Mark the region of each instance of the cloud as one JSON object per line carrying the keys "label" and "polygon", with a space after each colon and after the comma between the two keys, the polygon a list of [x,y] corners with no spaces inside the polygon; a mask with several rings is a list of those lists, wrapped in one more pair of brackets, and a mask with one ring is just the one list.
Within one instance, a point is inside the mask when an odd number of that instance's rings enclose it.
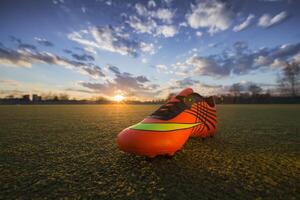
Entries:
{"label": "cloud", "polygon": [[37,49],[35,46],[30,44],[20,43],[18,46],[19,49],[27,50],[31,50],[36,51]]}
{"label": "cloud", "polygon": [[[151,35],[155,37],[161,35],[165,37],[172,37],[176,35],[178,31],[176,27],[172,24],[173,19],[175,15],[175,11],[172,10],[168,8],[159,8],[155,10],[151,9],[147,9],[144,5],[140,3],[136,3],[134,7],[136,11],[137,15],[124,16],[125,20],[125,23],[129,25],[129,27],[133,29],[138,33],[147,34]],[[155,8],[153,7],[149,6],[147,7],[151,8]]]}
{"label": "cloud", "polygon": [[121,74],[121,73],[118,67],[110,65],[109,64],[108,69],[114,73],[115,74]]}
{"label": "cloud", "polygon": [[199,31],[197,31],[196,34],[196,36],[201,37],[203,36],[203,33]]}
{"label": "cloud", "polygon": [[157,27],[157,23],[153,20],[152,19],[142,20],[136,16],[129,16],[129,20],[128,20],[125,22],[129,24],[129,26],[139,33],[145,33],[152,34],[156,28]]}
{"label": "cloud", "polygon": [[250,14],[245,21],[238,25],[234,26],[233,31],[238,32],[243,30],[247,28],[252,24],[253,20],[255,17],[255,15],[251,14]]}
{"label": "cloud", "polygon": [[22,43],[21,39],[18,38],[14,36],[10,36],[10,40],[13,42],[17,43],[18,44]]}
{"label": "cloud", "polygon": [[177,85],[178,83],[179,88],[191,87],[192,86],[195,84],[201,83],[200,82],[200,81],[192,79],[191,77],[187,77],[181,80],[176,81]]}
{"label": "cloud", "polygon": [[173,0],[163,0],[162,3],[164,3],[168,6],[171,6],[171,2],[172,4]]}
{"label": "cloud", "polygon": [[141,83],[149,82],[149,79],[147,77],[143,76],[138,76],[137,75],[136,80]]}
{"label": "cloud", "polygon": [[90,89],[95,92],[100,93],[107,96],[112,96],[116,94],[117,93],[121,93],[128,96],[138,93],[140,96],[149,94],[148,95],[152,94],[153,90],[157,88],[159,86],[155,84],[149,84],[150,82],[148,78],[144,76],[135,76],[129,73],[125,72],[121,72],[118,67],[110,65],[108,65],[108,69],[112,72],[113,72],[114,76],[112,80],[105,80],[107,81],[101,83],[89,82],[80,82],[79,84],[84,87]]}
{"label": "cloud", "polygon": [[90,90],[83,89],[71,88],[67,88],[64,90],[68,92],[69,91],[74,92],[85,93],[90,94],[94,94],[94,92]]}
{"label": "cloud", "polygon": [[202,56],[195,54],[187,58],[182,62],[178,62],[172,65],[176,75],[189,76],[202,75],[216,77],[220,77],[224,76],[246,74],[262,68],[271,70],[280,68],[284,67],[286,63],[297,59],[300,51],[300,43],[280,45],[273,48],[262,48],[258,50],[254,51],[249,48],[246,42],[240,41],[234,43],[232,49],[228,49],[222,53],[217,55]]}
{"label": "cloud", "polygon": [[167,37],[172,37],[177,34],[177,30],[176,30],[175,26],[163,25],[164,26],[159,26],[157,30],[157,34],[161,34],[165,36],[163,37],[169,38]]}
{"label": "cloud", "polygon": [[159,73],[163,73],[162,72],[167,74],[171,72],[169,71],[167,66],[163,64],[158,64],[153,67],[155,67],[157,72]]}
{"label": "cloud", "polygon": [[34,38],[37,42],[38,43],[41,45],[49,47],[51,47],[55,45],[51,42],[45,39],[36,37]]}
{"label": "cloud", "polygon": [[84,14],[85,13],[87,12],[87,8],[85,6],[81,6],[81,10]]}
{"label": "cloud", "polygon": [[97,46],[98,46],[104,50],[120,53],[122,55],[131,55],[135,56],[137,54],[136,49],[138,45],[138,42],[134,40],[131,40],[127,37],[129,36],[125,34],[124,35],[122,31],[117,29],[113,29],[112,27],[92,27],[90,31],[96,42]]}
{"label": "cloud", "polygon": [[[14,36],[10,36],[10,40],[15,43],[16,43],[18,47],[20,50],[29,51],[36,51],[37,49],[37,47],[31,44],[23,43],[22,40]],[[3,44],[0,45],[1,46],[3,47]]]}
{"label": "cloud", "polygon": [[300,51],[300,43],[295,43],[297,44],[288,44],[280,45],[276,47],[269,49],[265,48],[255,53],[255,64],[262,66],[269,66],[272,68],[281,68],[285,66],[289,62],[295,60]]}
{"label": "cloud", "polygon": [[138,14],[142,16],[148,16],[149,14],[149,13],[146,7],[140,3],[136,3],[138,4],[135,4],[135,8]]}
{"label": "cloud", "polygon": [[300,63],[300,52],[298,53],[297,54],[293,56],[293,61],[297,62],[295,63]]}
{"label": "cloud", "polygon": [[270,67],[271,66],[273,68],[284,68],[287,64],[287,62],[277,58],[271,63]]}
{"label": "cloud", "polygon": [[[136,9],[138,15],[143,16],[149,18],[156,18],[162,21],[162,22],[171,23],[173,18],[175,14],[176,13],[167,8],[159,8],[156,10],[148,10],[145,6],[140,3],[136,3],[135,5],[135,9]],[[153,5],[153,2],[152,4],[150,0],[148,3],[148,5],[150,1],[150,4]]]}
{"label": "cloud", "polygon": [[163,70],[167,70],[168,69],[166,65],[162,64],[159,64],[155,66],[157,69]]}
{"label": "cloud", "polygon": [[83,61],[93,61],[96,59],[92,56],[87,54],[80,54],[82,55],[76,54],[72,54],[72,57],[76,59],[76,60]]}
{"label": "cloud", "polygon": [[180,24],[179,22],[179,27],[188,27],[188,24],[185,22],[181,22]]}
{"label": "cloud", "polygon": [[154,44],[153,43],[149,43],[141,42],[140,44],[140,48],[142,52],[153,54],[155,54]]}
{"label": "cloud", "polygon": [[91,75],[93,77],[97,78],[101,76],[103,77],[105,76],[103,72],[102,73],[102,69],[99,66],[91,64],[85,64],[78,62],[77,65],[73,65],[76,67],[80,67],[80,68],[83,72],[84,74]]}
{"label": "cloud", "polygon": [[[103,27],[91,27],[87,30],[82,30],[78,32],[73,32],[67,36],[68,38],[86,47],[84,49],[90,48],[91,50],[98,49],[121,54],[122,55],[130,55],[136,57],[141,52],[153,52],[154,50],[153,44],[148,44],[137,40],[130,37],[130,35],[124,32],[124,30],[120,27],[116,27],[107,26]],[[151,49],[149,45],[153,47]]]}
{"label": "cloud", "polygon": [[8,66],[30,68],[34,63],[38,63],[54,65],[62,66],[69,69],[72,69],[81,73],[89,75],[96,78],[104,75],[100,67],[90,63],[84,63],[72,60],[58,56],[48,52],[42,52],[20,49],[15,50],[3,47],[0,47],[0,64]]}
{"label": "cloud", "polygon": [[68,54],[72,54],[72,51],[68,49],[64,49],[63,51]]}
{"label": "cloud", "polygon": [[139,33],[146,33],[155,36],[162,35],[167,38],[167,37],[171,37],[175,36],[178,32],[177,28],[175,26],[171,25],[159,25],[152,19],[142,20],[136,16],[131,16],[130,15],[129,20],[125,21],[129,24],[129,26]]}
{"label": "cloud", "polygon": [[259,20],[258,22],[258,26],[260,26],[266,28],[270,27],[281,22],[287,18],[288,16],[287,12],[283,11],[284,12],[281,12],[273,17],[271,15],[267,14],[262,15]]}
{"label": "cloud", "polygon": [[170,10],[165,8],[162,8],[158,9],[154,15],[157,18],[163,21],[164,22],[171,23],[174,16],[174,12],[173,12]]}
{"label": "cloud", "polygon": [[281,45],[277,47],[272,50],[271,55],[272,56],[276,58],[277,57],[281,58],[285,58],[289,56],[293,55],[299,52],[300,50],[300,43],[295,43],[297,44],[287,44]]}
{"label": "cloud", "polygon": [[238,41],[234,43],[233,46],[235,50],[239,53],[247,49],[248,48],[248,44],[246,42],[240,41]]}
{"label": "cloud", "polygon": [[222,65],[217,62],[217,60],[212,57],[203,57],[195,55],[193,55],[186,60],[186,63],[187,65],[192,67],[192,73],[195,74],[211,76],[217,75],[221,76],[225,76],[230,74],[230,71],[226,65]]}
{"label": "cloud", "polygon": [[155,8],[156,6],[156,4],[154,0],[150,0],[149,2],[148,0],[148,7],[151,8]]}
{"label": "cloud", "polygon": [[142,60],[142,63],[146,64],[144,63],[148,63],[148,60],[146,58],[142,58],[141,62]]}
{"label": "cloud", "polygon": [[[137,85],[132,83],[135,83],[133,82],[138,83],[143,83],[148,82],[150,81],[146,78],[148,77],[142,76],[138,76],[134,77],[132,74],[125,72],[121,73],[121,72],[118,67],[112,65],[108,65],[108,69],[114,73],[116,77],[115,80],[121,80],[122,80],[122,79],[127,81],[128,82],[126,83],[131,82],[131,83],[127,85]],[[122,81],[120,81],[121,84]]]}
{"label": "cloud", "polygon": [[114,88],[115,85],[110,82],[106,83],[99,83],[83,82],[79,82],[79,86],[80,85],[84,87],[92,90],[91,92],[102,94],[105,94],[110,96],[114,95],[115,91],[114,93],[115,86]]}
{"label": "cloud", "polygon": [[107,0],[105,3],[106,5],[111,6],[113,2],[111,1],[113,0]]}
{"label": "cloud", "polygon": [[212,43],[208,44],[209,49],[210,48],[214,48],[219,46],[221,44],[219,43]]}
{"label": "cloud", "polygon": [[191,4],[191,12],[187,14],[187,21],[190,26],[195,29],[202,28],[208,28],[208,32],[211,34],[217,33],[217,32],[226,30],[230,27],[233,15],[229,5],[227,3],[220,1],[215,0],[211,0],[211,1],[206,0],[204,1],[200,1],[195,5]]}
{"label": "cloud", "polygon": [[272,60],[270,57],[266,56],[259,55],[259,56],[255,58],[254,63],[259,66],[267,66],[271,64]]}
{"label": "cloud", "polygon": [[21,67],[29,68],[31,67],[31,63],[29,62],[27,57],[26,56],[24,51],[19,51],[21,50],[16,51],[11,49],[8,49],[4,47],[1,47],[0,50],[0,64],[8,66]]}
{"label": "cloud", "polygon": [[20,87],[22,84],[19,82],[15,80],[7,79],[0,79],[0,83],[2,83],[0,85],[5,85],[11,87]]}

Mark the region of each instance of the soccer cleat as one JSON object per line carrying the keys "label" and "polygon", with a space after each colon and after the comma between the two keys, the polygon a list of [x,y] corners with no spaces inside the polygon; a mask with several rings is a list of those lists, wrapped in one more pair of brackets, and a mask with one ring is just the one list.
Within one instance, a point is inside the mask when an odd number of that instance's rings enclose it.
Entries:
{"label": "soccer cleat", "polygon": [[216,110],[213,97],[206,98],[194,92],[190,87],[181,92],[176,96],[174,96],[165,104],[149,116],[139,123],[125,129],[118,134],[117,141],[119,149],[123,151],[139,155],[142,155],[150,157],[154,157],[157,155],[174,155],[177,151],[181,149],[190,136],[198,136],[203,138],[216,135]]}

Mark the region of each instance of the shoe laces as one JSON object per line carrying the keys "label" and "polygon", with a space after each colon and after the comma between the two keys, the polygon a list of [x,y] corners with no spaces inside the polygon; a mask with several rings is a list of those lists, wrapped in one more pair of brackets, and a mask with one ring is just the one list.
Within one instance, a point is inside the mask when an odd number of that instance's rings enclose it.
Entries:
{"label": "shoe laces", "polygon": [[177,114],[186,108],[187,106],[184,101],[185,96],[182,96],[178,95],[174,97],[173,98],[163,105],[157,110],[153,113],[152,114],[151,116],[167,118],[172,115],[176,115]]}

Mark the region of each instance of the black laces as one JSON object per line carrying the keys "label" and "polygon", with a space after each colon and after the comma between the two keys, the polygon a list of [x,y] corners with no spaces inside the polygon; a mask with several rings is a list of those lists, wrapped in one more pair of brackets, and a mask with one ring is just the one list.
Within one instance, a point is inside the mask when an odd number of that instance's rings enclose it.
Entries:
{"label": "black laces", "polygon": [[160,107],[160,108],[150,115],[153,118],[168,120],[176,116],[186,109],[191,108],[194,103],[199,102],[203,100],[203,97],[200,95],[196,93],[192,93],[187,96],[182,96],[178,95],[174,97],[179,101],[169,101]]}
{"label": "black laces", "polygon": [[175,98],[180,101],[169,101],[163,105],[157,110],[153,113],[151,115],[152,117],[157,118],[165,119],[169,118],[173,116],[175,116],[181,112],[185,109],[187,108],[187,106],[184,101],[185,96],[181,96],[177,95]]}

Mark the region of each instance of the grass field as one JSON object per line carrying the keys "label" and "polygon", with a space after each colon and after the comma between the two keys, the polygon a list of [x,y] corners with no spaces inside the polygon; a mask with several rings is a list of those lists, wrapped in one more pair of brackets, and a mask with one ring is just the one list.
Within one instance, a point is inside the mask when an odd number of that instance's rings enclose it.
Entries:
{"label": "grass field", "polygon": [[186,144],[184,148],[173,157],[158,157],[151,159],[130,155],[120,152],[117,148],[115,140],[117,134],[124,128],[141,120],[158,106],[140,105],[84,105],[74,106],[0,106],[0,199],[9,199],[24,198],[28,199],[41,198],[48,198],[55,199],[59,197],[107,199],[300,199],[300,105],[224,105],[217,108],[219,121],[217,136],[212,139],[191,138]]}

